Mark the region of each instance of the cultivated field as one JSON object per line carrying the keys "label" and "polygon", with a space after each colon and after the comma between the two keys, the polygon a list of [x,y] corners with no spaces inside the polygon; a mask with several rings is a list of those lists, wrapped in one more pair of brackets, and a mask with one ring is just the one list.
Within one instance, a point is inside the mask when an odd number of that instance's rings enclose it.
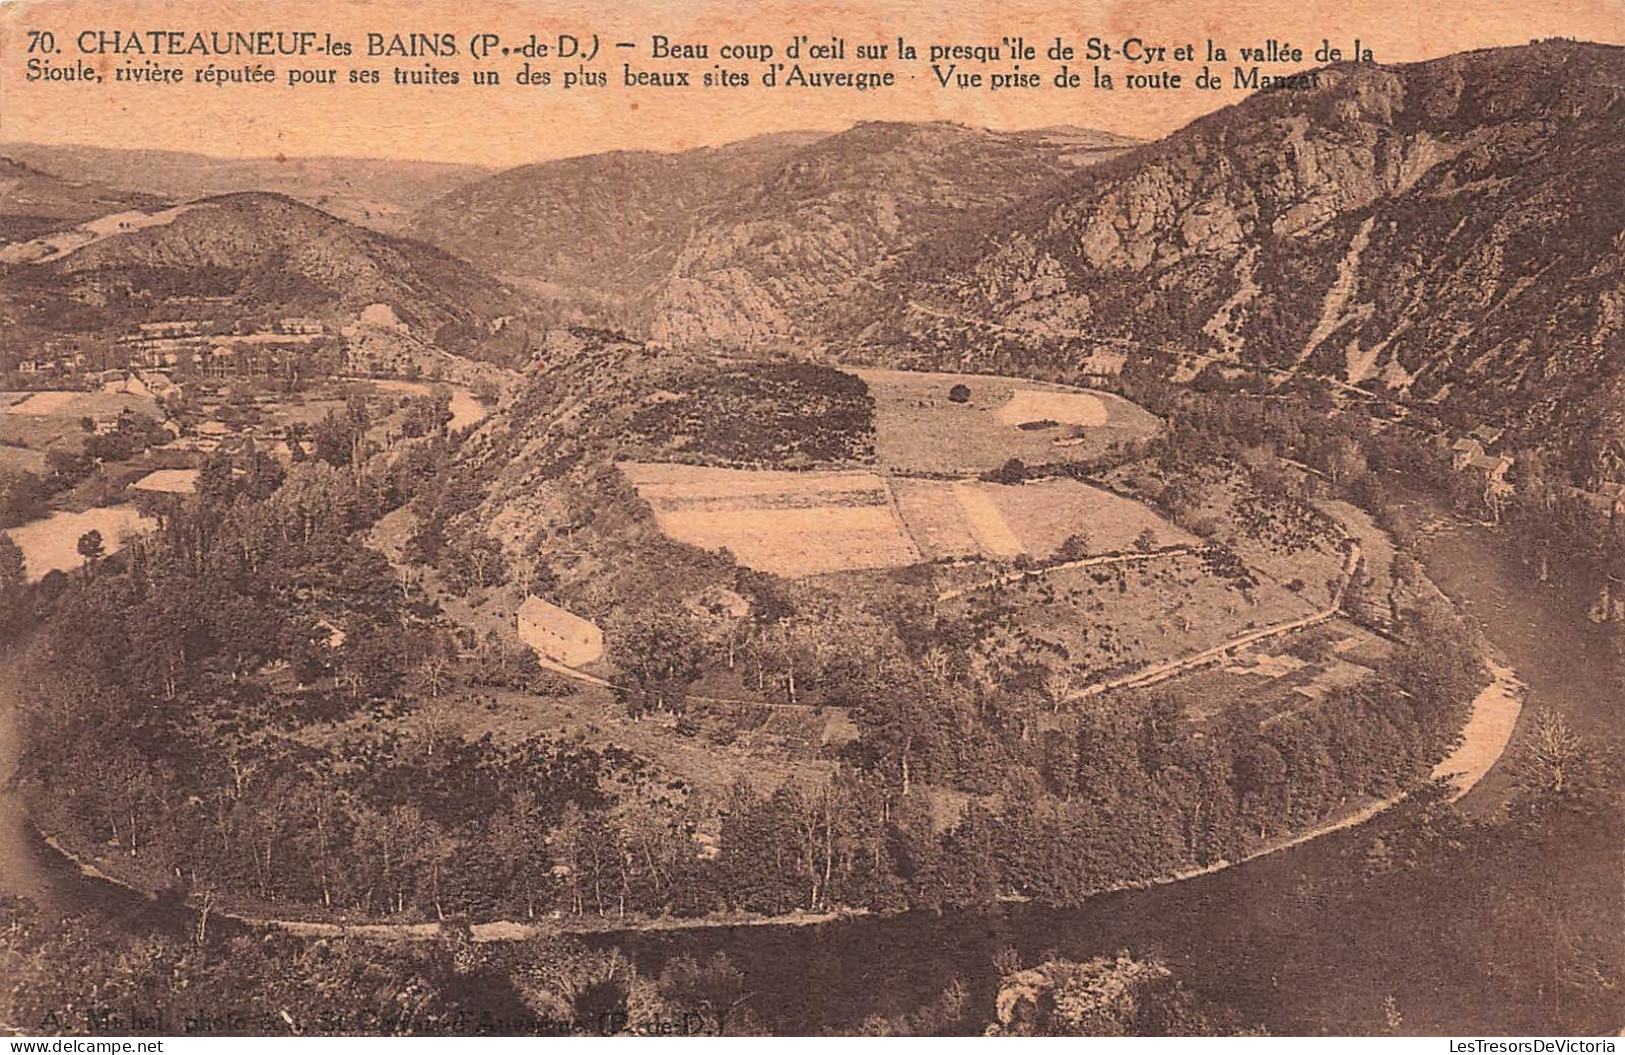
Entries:
{"label": "cultivated field", "polygon": [[118,392],[45,390],[33,392],[0,392],[0,403],[6,416],[41,418],[71,418],[76,421],[83,416],[115,415],[126,410],[154,417],[160,416],[156,402],[151,397]]}
{"label": "cultivated field", "polygon": [[943,558],[1048,559],[1071,535],[1086,534],[1091,552],[1129,551],[1143,531],[1151,530],[1159,545],[1194,544],[1196,540],[1142,505],[1071,479],[1054,479],[1018,485],[1001,485],[976,481],[886,480],[874,472],[778,472],[627,462],[619,466],[653,508],[660,527],[671,538],[707,549],[727,548],[746,566],[794,577],[841,571],[894,567]]}
{"label": "cultivated field", "polygon": [[654,511],[659,526],[670,538],[706,549],[726,548],[747,567],[792,577],[853,570],[902,566],[920,561],[920,554],[894,509],[885,480],[871,472],[790,472],[739,470],[682,465],[627,462],[619,466]]}
{"label": "cultivated field", "polygon": [[[1152,436],[1159,424],[1155,417],[1129,401],[1109,393],[1089,392],[1055,384],[994,376],[863,369],[852,371],[866,383],[876,406],[876,454],[881,466],[898,471],[952,475],[973,474],[1000,467],[1013,457],[1031,464],[1086,460],[1099,454],[1110,442]],[[963,404],[948,398],[955,385],[964,385],[970,394]]]}
{"label": "cultivated field", "polygon": [[130,489],[157,493],[180,494],[195,494],[199,471],[195,469],[160,469],[147,474],[129,485]]}
{"label": "cultivated field", "polygon": [[[48,450],[61,449],[77,452],[83,447],[86,434],[81,425],[82,418],[115,416],[126,409],[154,418],[162,417],[155,401],[149,397],[121,393],[47,390],[34,392],[0,391],[0,443],[14,451],[25,450],[33,452],[40,460]],[[27,468],[35,460],[20,454],[0,455],[0,467]]]}
{"label": "cultivated field", "polygon": [[52,570],[70,571],[81,566],[84,559],[77,553],[77,543],[82,535],[94,529],[101,534],[105,552],[110,554],[119,549],[125,536],[151,530],[157,522],[143,515],[130,505],[95,508],[81,513],[63,512],[5,531],[24,553],[28,581],[37,581]]}
{"label": "cultivated field", "polygon": [[1158,545],[1197,544],[1195,537],[1171,524],[1144,505],[1075,480],[1058,478],[1013,485],[965,481],[953,482],[900,478],[893,482],[899,510],[926,560],[974,556],[1005,560],[1024,554],[1037,560],[1051,557],[1070,536],[1085,535],[1090,553],[1131,551],[1142,532],[1152,531]]}
{"label": "cultivated field", "polygon": [[1094,393],[1017,389],[997,413],[998,419],[1005,424],[1018,427],[1035,423],[1051,421],[1064,425],[1099,427],[1109,423],[1110,415],[1105,402]]}

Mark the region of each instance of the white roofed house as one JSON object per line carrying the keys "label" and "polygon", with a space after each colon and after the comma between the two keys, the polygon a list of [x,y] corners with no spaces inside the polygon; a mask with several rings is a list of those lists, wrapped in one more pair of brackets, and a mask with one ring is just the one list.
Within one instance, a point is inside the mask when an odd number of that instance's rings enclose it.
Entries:
{"label": "white roofed house", "polygon": [[544,660],[574,668],[602,658],[604,650],[603,634],[598,625],[531,595],[519,607],[516,613],[516,628],[520,638]]}

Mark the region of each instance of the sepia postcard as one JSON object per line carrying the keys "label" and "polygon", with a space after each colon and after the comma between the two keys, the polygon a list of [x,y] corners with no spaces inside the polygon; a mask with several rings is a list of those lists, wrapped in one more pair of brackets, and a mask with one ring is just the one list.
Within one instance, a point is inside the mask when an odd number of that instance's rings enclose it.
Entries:
{"label": "sepia postcard", "polygon": [[1435,1052],[1615,1052],[1625,1017],[1625,0],[1162,0],[766,0],[12,0],[0,3],[0,1033],[10,1052],[180,1052],[333,1043],[332,1039],[850,1037],[1160,1037],[1177,1050],[1298,1037],[1373,1038]]}

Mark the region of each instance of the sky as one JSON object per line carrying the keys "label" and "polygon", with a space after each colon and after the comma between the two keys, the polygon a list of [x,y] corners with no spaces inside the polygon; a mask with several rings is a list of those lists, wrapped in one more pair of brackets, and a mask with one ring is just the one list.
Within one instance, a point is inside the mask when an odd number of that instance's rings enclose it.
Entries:
{"label": "sky", "polygon": [[[894,42],[901,35],[924,51],[931,43],[979,45],[1022,34],[1040,53],[1026,68],[1049,79],[1058,65],[1043,54],[1058,34],[1080,48],[1091,35],[1116,46],[1130,36],[1171,49],[1190,44],[1200,53],[1209,37],[1230,50],[1231,67],[1241,46],[1263,47],[1270,38],[1303,48],[1306,68],[1324,38],[1347,51],[1358,37],[1380,63],[1400,63],[1552,36],[1625,44],[1625,0],[1189,0],[943,3],[920,0],[725,3],[718,0],[527,0],[523,2],[359,0],[241,0],[209,3],[144,0],[0,0],[0,139],[187,151],[224,156],[357,156],[510,165],[616,149],[682,150],[785,129],[837,130],[865,120],[943,120],[1008,129],[1068,124],[1154,139],[1245,95],[1239,91],[942,90],[923,61],[900,73],[898,87],[864,93],[783,88],[656,90],[621,87],[621,63],[628,54],[639,68],[660,68],[649,57],[650,38],[784,46],[793,35],[846,38],[850,56],[858,43]],[[53,32],[61,52],[48,60],[72,66],[82,30],[315,30],[363,46],[368,33],[456,33],[460,58],[270,59],[280,78],[274,86],[118,85],[26,81],[31,31]],[[471,87],[467,43],[475,34],[493,33],[510,43],[564,33],[604,40],[604,53],[588,67],[610,74],[608,88]],[[291,87],[279,82],[287,66],[337,67],[343,79],[351,67],[421,67],[425,62],[462,73],[458,87]],[[84,61],[106,67],[122,64],[123,57],[89,55]],[[751,62],[723,62],[714,53],[712,63],[759,72]],[[511,58],[485,67],[514,71],[524,59]],[[609,43],[635,41],[636,51],[619,52]]]}

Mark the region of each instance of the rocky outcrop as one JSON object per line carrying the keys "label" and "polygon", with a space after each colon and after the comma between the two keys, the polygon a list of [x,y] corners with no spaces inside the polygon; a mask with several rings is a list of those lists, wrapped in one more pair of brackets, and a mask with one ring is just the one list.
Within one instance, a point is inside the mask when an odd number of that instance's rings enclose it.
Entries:
{"label": "rocky outcrop", "polygon": [[958,234],[922,243],[854,308],[877,324],[823,335],[855,357],[904,348],[909,359],[1070,374],[1106,338],[1170,376],[1190,377],[1212,360],[1259,372],[1276,385],[1299,373],[1362,385],[1474,419],[1552,424],[1573,435],[1602,413],[1597,401],[1621,374],[1620,304],[1625,296],[1625,205],[1614,184],[1625,160],[1625,49],[1559,41],[1462,55],[1408,66],[1342,66],[1323,70],[1317,90],[1263,92],[1129,155],[1073,175],[1054,191],[1005,210],[971,246]]}
{"label": "rocky outcrop", "polygon": [[728,206],[713,213],[685,246],[670,275],[653,291],[653,335],[672,344],[722,344],[737,347],[824,345],[829,335],[865,324],[849,307],[902,263],[921,240],[973,237],[990,214],[1023,200],[1082,167],[1122,153],[1133,141],[1073,128],[1002,134],[951,124],[870,123],[822,140],[740,188]]}

